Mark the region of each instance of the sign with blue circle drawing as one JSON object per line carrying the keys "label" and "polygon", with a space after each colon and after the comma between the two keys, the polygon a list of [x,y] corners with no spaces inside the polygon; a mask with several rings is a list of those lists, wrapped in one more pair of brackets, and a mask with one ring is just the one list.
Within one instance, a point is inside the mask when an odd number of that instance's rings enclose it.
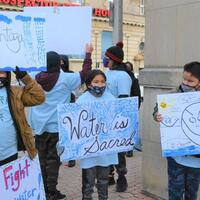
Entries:
{"label": "sign with blue circle drawing", "polygon": [[0,52],[1,56],[0,63],[0,71],[14,71],[17,65],[22,71],[46,71],[46,54],[45,31],[45,18],[40,15],[32,14],[26,14],[18,12],[0,12]]}
{"label": "sign with blue circle drawing", "polygon": [[43,182],[41,172],[39,160],[38,156],[36,156],[32,161],[28,156],[24,156],[24,157],[18,159],[14,161],[0,167],[0,186],[1,184],[0,191],[0,200],[46,200]]}
{"label": "sign with blue circle drawing", "polygon": [[132,98],[128,98],[104,101],[93,102],[81,104],[76,103],[70,104],[64,104],[58,105],[59,138],[59,141],[57,147],[62,162],[89,157],[92,157],[105,154],[128,151],[133,149],[133,145],[138,142],[138,100],[137,96]]}
{"label": "sign with blue circle drawing", "polygon": [[158,95],[157,99],[159,112],[163,115],[163,120],[160,124],[160,128],[162,148],[162,154],[164,157],[173,156],[179,156],[200,154],[200,92],[189,92],[187,93],[182,93],[163,95]]}

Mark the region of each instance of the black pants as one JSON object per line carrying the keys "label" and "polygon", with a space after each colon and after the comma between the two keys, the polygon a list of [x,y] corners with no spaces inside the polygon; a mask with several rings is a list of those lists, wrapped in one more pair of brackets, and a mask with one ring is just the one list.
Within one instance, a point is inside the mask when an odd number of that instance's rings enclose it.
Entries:
{"label": "black pants", "polygon": [[18,158],[18,153],[15,154],[5,159],[0,161],[0,166],[1,166],[15,160]]}
{"label": "black pants", "polygon": [[108,181],[109,167],[106,167],[97,166],[87,169],[82,169],[82,200],[92,200],[93,188],[95,184],[95,179],[97,179],[97,183],[96,185],[98,193],[98,199],[101,200],[107,200],[108,198]]}
{"label": "black pants", "polygon": [[115,165],[111,165],[110,168],[110,173],[108,174],[113,175],[114,173],[114,169],[115,171],[114,167],[115,167],[118,174],[118,176],[125,176],[123,175],[127,174],[126,161],[126,152],[120,152],[122,153],[118,153],[118,156],[119,164]]}
{"label": "black pants", "polygon": [[38,150],[39,157],[42,174],[44,184],[45,192],[47,193],[51,192],[55,192],[56,190],[57,183],[60,164],[60,159],[57,153],[56,145],[58,141],[58,133],[51,133],[45,132],[41,135],[36,135],[35,139],[36,147]]}

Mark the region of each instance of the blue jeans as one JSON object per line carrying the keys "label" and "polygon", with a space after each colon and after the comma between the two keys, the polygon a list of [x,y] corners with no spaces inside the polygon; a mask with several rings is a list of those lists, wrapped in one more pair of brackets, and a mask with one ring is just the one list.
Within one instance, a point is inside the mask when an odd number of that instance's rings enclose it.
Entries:
{"label": "blue jeans", "polygon": [[197,200],[197,194],[199,186],[200,180],[200,168],[196,168],[188,167],[178,164],[174,159],[169,157],[167,160],[168,160],[168,192],[169,200]]}

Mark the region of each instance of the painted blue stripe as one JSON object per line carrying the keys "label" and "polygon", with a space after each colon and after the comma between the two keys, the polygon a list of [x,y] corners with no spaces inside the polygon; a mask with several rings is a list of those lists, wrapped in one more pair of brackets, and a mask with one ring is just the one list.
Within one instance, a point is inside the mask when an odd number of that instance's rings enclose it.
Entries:
{"label": "painted blue stripe", "polygon": [[46,21],[45,18],[42,18],[38,17],[33,19],[35,20],[33,21],[38,22],[45,22]]}
{"label": "painted blue stripe", "polygon": [[19,15],[18,15],[14,18],[17,20],[25,22],[31,21],[31,17]]}
{"label": "painted blue stripe", "polygon": [[12,19],[11,19],[4,15],[0,14],[0,21],[4,22],[8,24],[12,23]]}
{"label": "painted blue stripe", "polygon": [[[20,71],[30,71],[28,72],[33,71],[46,71],[47,69],[47,67],[46,66],[42,66],[40,67],[31,67],[27,68],[23,67],[19,67]],[[14,67],[7,66],[5,67],[0,67],[0,71],[14,71],[17,69]]]}

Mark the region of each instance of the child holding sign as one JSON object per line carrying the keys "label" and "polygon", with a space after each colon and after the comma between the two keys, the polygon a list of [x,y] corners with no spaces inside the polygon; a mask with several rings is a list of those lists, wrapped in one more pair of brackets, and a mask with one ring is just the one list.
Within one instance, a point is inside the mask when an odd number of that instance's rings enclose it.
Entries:
{"label": "child holding sign", "polygon": [[[197,200],[197,194],[199,186],[200,180],[200,157],[199,155],[195,155],[193,156],[189,156],[169,157],[167,158],[168,164],[168,190],[169,200]],[[178,91],[176,92],[189,92],[200,91],[200,63],[198,62],[192,62],[185,65],[184,68],[182,84],[180,85]],[[163,118],[158,112],[158,107],[157,105],[154,109],[154,113],[153,114],[155,121],[160,122],[162,122]]]}
{"label": "child holding sign", "polygon": [[[80,161],[80,166],[82,169],[82,200],[91,200],[92,198],[93,188],[95,184],[95,179],[97,179],[97,184],[98,196],[99,200],[107,200],[108,198],[108,183],[109,165],[116,164],[118,164],[118,159],[117,152],[116,154],[112,154],[94,157],[82,159]],[[96,101],[106,101],[110,99],[114,99],[114,96],[113,96],[109,93],[105,91],[106,87],[106,77],[104,73],[102,71],[98,70],[93,70],[91,71],[90,71],[87,77],[85,82],[86,84],[87,90],[83,95],[78,98],[77,103],[80,103]]]}

